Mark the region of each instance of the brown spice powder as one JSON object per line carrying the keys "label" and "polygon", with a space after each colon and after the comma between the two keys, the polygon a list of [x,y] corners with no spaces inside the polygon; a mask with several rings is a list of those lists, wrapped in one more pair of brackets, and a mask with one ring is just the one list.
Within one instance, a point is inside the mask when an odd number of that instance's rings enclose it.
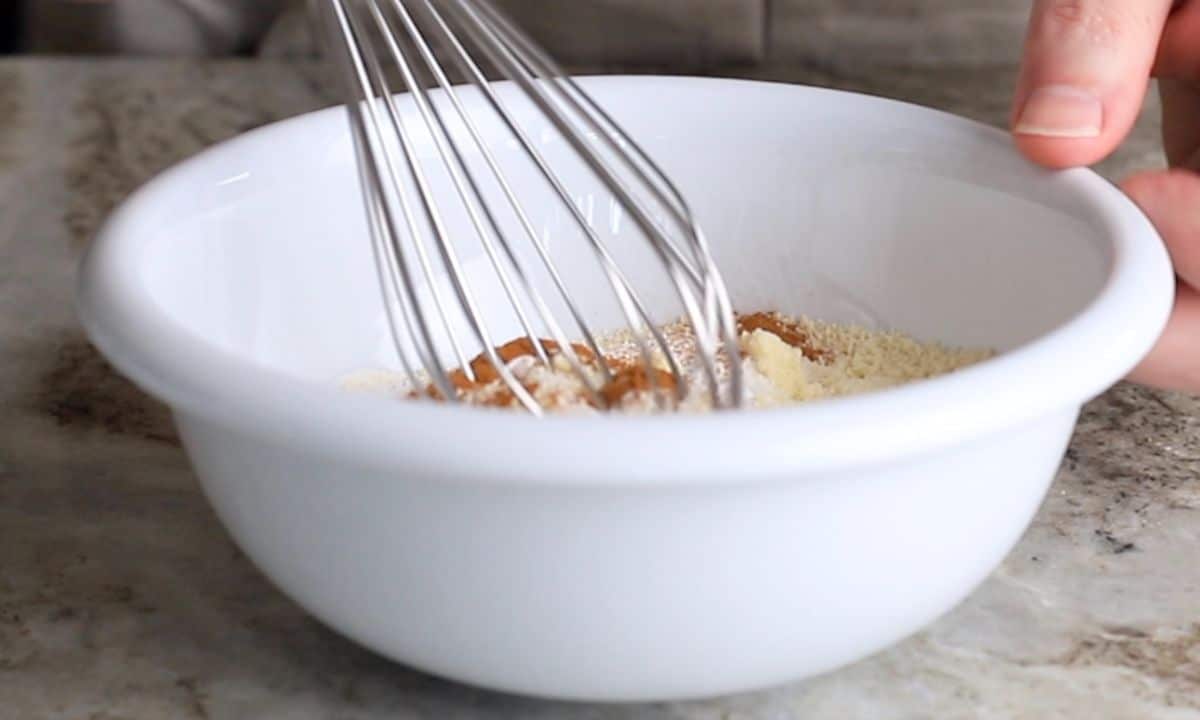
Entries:
{"label": "brown spice powder", "polygon": [[736,321],[739,333],[748,333],[757,330],[761,330],[772,333],[785,343],[800,350],[804,357],[811,361],[826,364],[832,359],[828,351],[814,346],[810,337],[796,324],[785,319],[775,312],[756,312],[751,314],[737,316]]}
{"label": "brown spice powder", "polygon": [[[678,386],[676,377],[666,370],[655,368],[648,372],[642,359],[623,354],[612,356],[606,355],[601,358],[612,372],[610,380],[600,389],[601,399],[610,407],[619,406],[629,393],[648,393],[654,389],[674,393]],[[492,407],[510,407],[518,403],[515,394],[500,382],[500,375],[484,353],[479,353],[469,364],[475,379],[471,380],[462,368],[449,372],[449,380],[459,396],[471,395],[471,403]],[[807,359],[827,364],[832,358],[828,350],[818,347],[800,326],[774,312],[757,312],[745,315],[736,315],[739,334],[762,330],[774,334],[787,344],[800,350]],[[518,337],[494,349],[501,362],[508,363],[520,357],[537,355],[534,344],[529,337]],[[599,359],[591,349],[579,342],[570,345],[584,365],[595,367]],[[551,339],[540,339],[543,346],[551,356],[561,353],[559,344]],[[430,397],[441,401],[441,393],[431,383],[424,391]],[[537,383],[528,382],[523,385],[532,394],[538,391]],[[584,400],[594,407],[596,402],[589,397]],[[414,391],[409,397],[418,397]]]}
{"label": "brown spice powder", "polygon": [[652,375],[647,372],[643,363],[636,365],[625,365],[613,373],[611,380],[602,388],[601,395],[610,406],[618,405],[629,392],[649,392],[654,388],[671,392],[675,391],[677,387],[676,379],[673,374],[658,368],[651,369]]}

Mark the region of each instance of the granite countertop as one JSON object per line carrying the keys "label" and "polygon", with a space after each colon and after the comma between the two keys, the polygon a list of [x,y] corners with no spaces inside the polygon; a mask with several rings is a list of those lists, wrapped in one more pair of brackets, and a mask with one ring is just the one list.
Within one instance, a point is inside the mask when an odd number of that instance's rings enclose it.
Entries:
{"label": "granite countertop", "polygon": [[[72,314],[74,265],[99,221],[132,188],[176,160],[240,131],[327,103],[310,68],[262,62],[16,60],[0,62],[0,717],[24,720],[283,717],[308,719],[525,718],[676,720],[823,718],[1200,718],[1200,400],[1121,385],[1087,407],[1056,483],[1020,545],[978,591],[935,625],[893,648],[833,674],[771,691],[707,702],[614,707],[548,703],[480,691],[425,676],[364,651],[313,621],[270,585],[235,548],[207,505],[185,461],[165,411],[115,375],[87,344]],[[1004,122],[1011,69],[897,71],[838,77],[793,69],[758,74],[866,90],[933,105],[992,123]],[[1132,144],[1102,167],[1111,176],[1158,163],[1155,108],[1151,104]]]}

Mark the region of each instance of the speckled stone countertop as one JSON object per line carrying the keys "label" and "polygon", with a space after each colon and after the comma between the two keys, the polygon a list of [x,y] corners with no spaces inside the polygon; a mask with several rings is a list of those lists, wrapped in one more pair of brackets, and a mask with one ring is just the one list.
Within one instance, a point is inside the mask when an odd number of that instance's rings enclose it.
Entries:
{"label": "speckled stone countertop", "polygon": [[[662,720],[829,718],[913,719],[922,718],[1200,718],[1200,400],[1121,386],[1088,406],[1059,476],[1034,523],[1002,567],[960,607],[920,634],[881,654],[824,677],[765,692],[709,702],[610,707],[547,703],[474,690],[423,675],[365,652],[310,619],[262,578],[233,545],[205,503],[163,410],[114,374],[86,343],[72,315],[72,284],[76,261],[99,220],[132,188],[176,160],[239,131],[325,104],[314,74],[296,66],[258,62],[17,60],[0,62],[0,718],[119,720],[178,718],[416,719],[531,718]],[[788,78],[889,94],[999,124],[1006,115],[1010,70],[931,70],[838,77],[792,70]],[[1152,104],[1132,144],[1102,168],[1110,176],[1161,162],[1155,143],[1156,114]]]}

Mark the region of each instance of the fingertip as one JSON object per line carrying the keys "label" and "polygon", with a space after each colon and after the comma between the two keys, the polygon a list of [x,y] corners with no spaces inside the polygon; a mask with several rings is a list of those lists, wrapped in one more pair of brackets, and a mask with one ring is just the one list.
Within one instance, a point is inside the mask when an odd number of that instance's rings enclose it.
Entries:
{"label": "fingertip", "polygon": [[1022,153],[1036,163],[1055,169],[1095,164],[1114,150],[1135,124],[1143,105],[1156,46],[1172,0],[1124,3],[1107,0],[1064,2],[1057,0],[1035,0],[1026,42],[1010,128]]}
{"label": "fingertip", "polygon": [[1049,137],[1024,133],[1015,130],[1013,133],[1016,146],[1021,153],[1035,163],[1051,169],[1061,169],[1091,165],[1103,159],[1110,151],[1108,144],[1097,138],[1071,138]]}
{"label": "fingertip", "polygon": [[1128,379],[1136,383],[1167,390],[1200,393],[1200,365],[1194,361],[1200,352],[1200,333],[1195,332],[1200,325],[1200,293],[1186,286],[1180,286],[1172,316],[1157,344],[1130,375]]}
{"label": "fingertip", "polygon": [[1155,171],[1142,171],[1129,176],[1120,182],[1119,186],[1134,202],[1144,209],[1148,205],[1152,203],[1154,199],[1161,191],[1163,180],[1167,173]]}
{"label": "fingertip", "polygon": [[1153,218],[1164,223],[1181,217],[1188,220],[1195,220],[1192,210],[1200,199],[1200,175],[1181,169],[1149,170],[1133,174],[1120,183],[1121,189],[1146,211],[1153,215],[1167,215]]}
{"label": "fingertip", "polygon": [[1145,172],[1133,175],[1120,185],[1134,203],[1138,205],[1154,225],[1169,251],[1176,273],[1192,287],[1200,287],[1200,215],[1195,209],[1200,206],[1200,176],[1183,170]]}

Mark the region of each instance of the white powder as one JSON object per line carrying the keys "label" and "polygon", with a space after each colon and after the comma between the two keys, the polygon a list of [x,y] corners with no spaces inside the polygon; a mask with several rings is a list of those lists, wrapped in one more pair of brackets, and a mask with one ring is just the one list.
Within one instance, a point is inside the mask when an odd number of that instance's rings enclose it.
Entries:
{"label": "white powder", "polygon": [[[740,348],[745,406],[764,408],[881,389],[950,372],[988,358],[991,351],[949,348],[935,343],[923,343],[902,334],[760,313],[738,319],[741,325]],[[608,385],[598,363],[585,363],[586,383],[561,354],[555,354],[549,367],[527,353],[510,359],[505,365],[545,410],[560,414],[587,414],[601,412],[606,403],[589,389],[589,382],[612,402],[611,410],[631,415],[671,410],[686,413],[711,411],[713,405],[708,377],[699,355],[696,339],[688,323],[680,321],[661,326],[661,333],[685,380],[683,398],[677,396],[667,360],[659,351],[653,357],[654,376],[659,379],[657,391],[652,393],[639,340],[627,329],[597,339],[611,373]],[[405,398],[417,395],[405,374],[371,369],[345,377],[340,384],[347,390]],[[499,378],[485,383],[471,383],[459,375],[459,398],[469,404],[521,409],[521,403]],[[721,394],[728,397],[731,359],[723,350],[716,357],[715,370]]]}

